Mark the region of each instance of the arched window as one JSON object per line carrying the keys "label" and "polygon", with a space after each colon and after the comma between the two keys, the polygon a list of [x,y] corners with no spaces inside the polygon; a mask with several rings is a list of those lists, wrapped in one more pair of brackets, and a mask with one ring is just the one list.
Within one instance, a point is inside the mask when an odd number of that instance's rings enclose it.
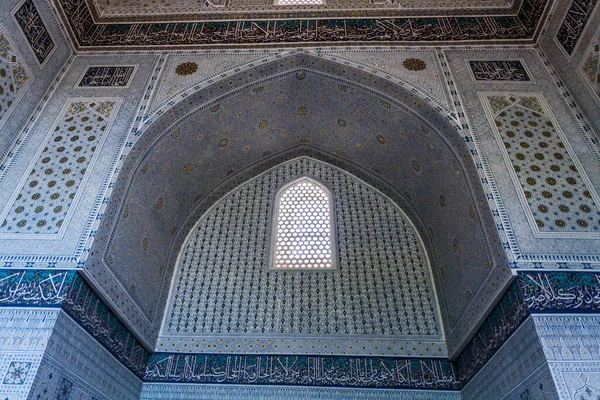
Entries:
{"label": "arched window", "polygon": [[333,202],[332,194],[327,187],[313,179],[307,177],[303,177],[287,183],[279,189],[275,197],[271,246],[270,268],[278,270],[288,269],[332,269],[336,267],[336,247]]}

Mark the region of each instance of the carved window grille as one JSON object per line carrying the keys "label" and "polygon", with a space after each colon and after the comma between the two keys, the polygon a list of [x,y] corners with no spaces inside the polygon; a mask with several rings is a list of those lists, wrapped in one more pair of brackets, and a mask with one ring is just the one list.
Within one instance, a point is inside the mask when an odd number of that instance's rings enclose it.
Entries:
{"label": "carved window grille", "polygon": [[278,190],[275,200],[271,246],[271,269],[282,270],[330,270],[336,268],[336,247],[333,206],[333,198],[330,190],[319,182],[307,177],[302,177],[288,183]]}

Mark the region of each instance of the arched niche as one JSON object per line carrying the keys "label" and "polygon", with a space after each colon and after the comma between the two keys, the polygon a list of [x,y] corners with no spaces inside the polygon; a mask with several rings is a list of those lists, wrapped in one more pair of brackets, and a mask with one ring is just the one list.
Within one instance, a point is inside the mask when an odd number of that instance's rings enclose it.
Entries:
{"label": "arched niche", "polygon": [[[284,162],[249,180],[223,196],[200,216],[187,236],[179,253],[157,349],[185,352],[191,347],[196,352],[263,354],[284,352],[294,354],[331,353],[364,355],[438,357],[447,353],[428,255],[417,229],[396,202],[347,171],[311,157],[302,156]],[[323,196],[296,201],[304,204],[302,215],[291,216],[291,220],[302,219],[302,228],[321,218],[309,215],[315,204],[328,203],[325,221],[334,237],[327,241],[334,250],[335,268],[321,268],[305,264],[300,268],[273,269],[269,252],[276,230],[272,222],[276,217],[280,195],[302,184]],[[304,249],[297,259],[309,261],[318,254],[318,248],[301,240]]]}
{"label": "arched niche", "polygon": [[427,103],[391,82],[360,70],[305,54],[295,54],[239,73],[198,91],[173,107],[146,130],[133,147],[121,169],[86,265],[86,274],[147,344],[153,346],[158,334],[177,256],[185,238],[199,217],[224,195],[249,179],[286,160],[303,155],[323,160],[348,171],[372,185],[396,201],[416,225],[430,255],[445,333],[451,355],[458,350],[485,314],[486,309],[511,279],[510,273],[475,165],[459,131]]}

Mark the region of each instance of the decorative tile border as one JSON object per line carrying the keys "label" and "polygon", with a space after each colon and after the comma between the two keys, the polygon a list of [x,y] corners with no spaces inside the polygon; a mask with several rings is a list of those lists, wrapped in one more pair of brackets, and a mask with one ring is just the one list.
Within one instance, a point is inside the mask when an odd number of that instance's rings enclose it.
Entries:
{"label": "decorative tile border", "polygon": [[524,300],[531,313],[591,313],[600,311],[600,273],[568,272],[523,272],[518,274],[519,284],[523,293]]}
{"label": "decorative tile border", "polygon": [[39,270],[30,270],[0,269],[0,306],[14,306],[55,307],[59,308],[67,296],[69,289],[75,278],[76,272],[71,270],[55,270],[51,269]]}
{"label": "decorative tile border", "polygon": [[411,388],[424,389],[458,390],[458,386],[451,363],[447,360],[442,359],[335,356],[316,356],[288,355],[272,356],[158,353],[154,353],[150,358],[144,377],[144,382],[212,383],[274,385],[291,385],[333,387]]}
{"label": "decorative tile border", "polygon": [[457,380],[463,388],[470,380],[492,357],[525,320],[528,315],[527,308],[523,300],[517,281],[514,281],[510,286],[485,320],[472,339],[454,362]]}
{"label": "decorative tile border", "polygon": [[76,89],[89,88],[128,88],[137,70],[138,66],[88,66],[77,82]]}
{"label": "decorative tile border", "polygon": [[347,45],[348,41],[372,43],[439,43],[452,38],[453,42],[477,43],[491,41],[518,43],[533,40],[548,4],[547,0],[524,0],[517,14],[497,16],[486,13],[482,16],[440,17],[418,17],[374,16],[369,12],[358,12],[360,19],[349,19],[349,15],[334,19],[325,14],[325,19],[316,19],[309,13],[301,19],[274,20],[283,17],[280,13],[266,19],[258,15],[235,21],[210,21],[210,17],[223,18],[216,15],[205,15],[208,20],[176,23],[154,22],[126,23],[122,22],[96,23],[85,0],[58,0],[63,18],[79,48],[101,48],[105,49],[141,48],[154,49],[158,48],[209,47],[227,45],[294,46],[326,43]]}
{"label": "decorative tile border", "polygon": [[466,61],[469,68],[470,74],[474,82],[483,81],[498,81],[503,82],[507,81],[528,82],[533,82],[531,75],[525,65],[523,60],[478,60],[474,61]]}
{"label": "decorative tile border", "polygon": [[13,15],[23,34],[27,40],[40,65],[43,66],[56,48],[51,36],[36,7],[32,0],[25,0],[16,7]]}

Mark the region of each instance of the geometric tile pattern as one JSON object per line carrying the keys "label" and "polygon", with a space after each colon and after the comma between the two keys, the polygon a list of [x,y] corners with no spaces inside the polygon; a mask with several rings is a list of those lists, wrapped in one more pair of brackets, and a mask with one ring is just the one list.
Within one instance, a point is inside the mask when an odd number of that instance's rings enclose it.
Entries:
{"label": "geometric tile pattern", "polygon": [[25,0],[15,13],[14,16],[21,29],[32,49],[39,63],[43,64],[51,53],[55,46],[49,33],[37,9],[32,0]]}
{"label": "geometric tile pattern", "polygon": [[109,129],[117,111],[119,102],[115,99],[106,100],[80,99],[68,102],[51,130],[51,135],[42,146],[43,150],[31,168],[21,189],[11,205],[3,211],[1,217],[0,233],[47,234],[57,234],[62,227],[70,207],[74,200],[99,145]]}
{"label": "geometric tile pattern", "polygon": [[557,34],[556,38],[561,45],[568,54],[572,55],[580,37],[584,30],[592,12],[596,4],[597,0],[573,0]]}
{"label": "geometric tile pattern", "polygon": [[513,61],[469,61],[468,63],[476,81],[531,81],[524,66],[521,61],[517,60]]}
{"label": "geometric tile pattern", "polygon": [[446,359],[439,360],[426,358],[416,359],[381,357],[321,356],[268,356],[154,353],[151,357],[144,378],[144,382],[213,383],[246,384],[276,384],[283,385],[391,388],[404,388],[454,390],[459,389],[451,363]]}
{"label": "geometric tile pattern", "polygon": [[104,66],[91,66],[86,70],[77,87],[128,87],[131,78],[135,71],[136,67],[132,66],[120,66],[116,67]]}
{"label": "geometric tile pattern", "polygon": [[[393,203],[357,179],[327,164],[305,157],[281,165],[256,178],[225,197],[204,215],[183,248],[181,262],[178,267],[166,316],[163,335],[178,334],[197,336],[216,334],[240,334],[303,335],[313,333],[344,339],[351,335],[438,335],[439,331],[426,258],[417,234],[406,218]],[[288,181],[305,175],[322,182],[332,190],[335,204],[339,254],[339,269],[333,272],[319,273],[268,271],[267,240],[271,224],[271,210],[277,190]]]}
{"label": "geometric tile pattern", "polygon": [[24,62],[14,46],[10,43],[6,29],[0,23],[0,123],[11,106],[15,103],[15,99],[22,94],[33,79],[28,73]]}
{"label": "geometric tile pattern", "polygon": [[511,175],[520,197],[528,207],[535,222],[534,231],[552,233],[600,232],[600,212],[597,193],[587,185],[589,180],[569,146],[566,138],[542,104],[541,96],[527,95],[522,96],[502,95],[485,96],[493,119],[493,128],[507,165],[512,165]]}

